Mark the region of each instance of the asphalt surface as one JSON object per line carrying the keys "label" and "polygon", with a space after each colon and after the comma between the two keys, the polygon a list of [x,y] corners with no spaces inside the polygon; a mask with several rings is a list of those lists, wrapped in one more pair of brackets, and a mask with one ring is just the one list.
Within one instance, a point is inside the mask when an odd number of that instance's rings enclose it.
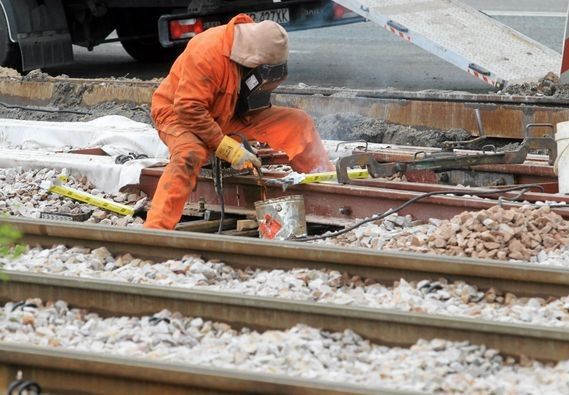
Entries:
{"label": "asphalt surface", "polygon": [[[430,89],[444,89],[478,91],[489,91],[488,86],[435,56],[399,39],[370,22],[290,33],[289,84],[304,83],[310,85],[373,89],[390,87],[415,90]],[[551,48],[561,53],[568,0],[500,0],[470,0],[464,2],[483,11],[488,11],[491,16]],[[92,78],[115,77],[128,77],[146,80],[167,75],[170,64],[165,63],[145,64],[134,61],[122,48],[119,43],[100,45],[91,52],[75,46],[76,65],[46,70],[53,75],[64,74],[74,77]]]}

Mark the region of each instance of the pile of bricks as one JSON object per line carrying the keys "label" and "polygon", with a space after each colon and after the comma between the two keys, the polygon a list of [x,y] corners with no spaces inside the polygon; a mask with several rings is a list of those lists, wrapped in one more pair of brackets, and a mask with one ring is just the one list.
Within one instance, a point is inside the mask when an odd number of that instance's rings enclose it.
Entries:
{"label": "pile of bricks", "polygon": [[483,259],[516,260],[526,261],[543,251],[549,252],[569,245],[569,225],[562,217],[555,213],[547,206],[536,209],[529,206],[507,209],[496,206],[486,210],[475,212],[465,212],[456,216],[450,220],[440,221],[439,226],[433,228],[428,232],[406,231],[390,240],[384,248],[426,253],[432,253],[445,255],[474,257]]}

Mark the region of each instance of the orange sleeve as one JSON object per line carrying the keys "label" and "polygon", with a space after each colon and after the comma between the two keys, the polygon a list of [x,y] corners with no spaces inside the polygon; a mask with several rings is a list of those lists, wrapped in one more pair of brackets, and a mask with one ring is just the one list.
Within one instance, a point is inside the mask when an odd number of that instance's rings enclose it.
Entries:
{"label": "orange sleeve", "polygon": [[215,98],[219,90],[218,74],[214,69],[214,67],[202,57],[197,60],[192,56],[188,56],[182,65],[180,79],[174,97],[173,109],[177,116],[180,123],[189,131],[199,138],[212,150],[218,146],[224,136],[220,127],[211,115],[211,109]]}

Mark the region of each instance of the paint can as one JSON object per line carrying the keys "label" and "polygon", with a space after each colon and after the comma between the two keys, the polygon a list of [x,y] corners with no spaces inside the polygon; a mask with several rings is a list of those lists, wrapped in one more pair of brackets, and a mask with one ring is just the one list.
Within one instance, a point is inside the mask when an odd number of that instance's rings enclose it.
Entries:
{"label": "paint can", "polygon": [[294,195],[285,197],[255,202],[256,213],[259,226],[259,235],[261,239],[280,240],[286,240],[306,236],[307,232],[305,209],[303,196],[299,195]]}

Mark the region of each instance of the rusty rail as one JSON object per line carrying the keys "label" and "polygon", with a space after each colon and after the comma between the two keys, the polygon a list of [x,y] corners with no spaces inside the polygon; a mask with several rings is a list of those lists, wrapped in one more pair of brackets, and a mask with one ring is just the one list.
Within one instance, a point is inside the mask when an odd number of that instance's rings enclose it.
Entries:
{"label": "rusty rail", "polygon": [[[348,187],[340,184],[310,184],[293,186],[284,191],[279,186],[267,185],[267,199],[297,194],[304,195],[306,212],[310,222],[344,225],[349,221],[369,217],[374,214],[384,212],[422,194],[426,191],[439,190],[449,190],[460,191],[459,187],[440,185],[432,185],[420,183],[396,182],[389,182],[374,180],[356,181]],[[411,214],[416,219],[425,221],[431,218],[448,219],[465,211],[473,211],[487,209],[498,204],[497,196],[486,199],[446,196],[433,196],[415,203],[400,213],[404,215]],[[262,199],[258,185],[252,176],[235,176],[224,180],[225,207],[227,212],[246,214],[254,214],[254,203]],[[218,201],[211,179],[199,177],[196,189],[190,196],[189,201],[190,205],[197,205],[202,197],[208,202]],[[142,190],[152,198],[161,173],[161,169],[152,168],[143,170],[140,178]],[[562,202],[569,202],[565,197],[530,192],[522,197],[531,201],[556,200]],[[565,218],[569,218],[569,204],[567,208],[557,207],[554,211]],[[519,206],[519,203],[507,203],[503,206],[509,208]],[[477,188],[467,189],[474,194]]]}
{"label": "rusty rail", "polygon": [[21,300],[31,297],[38,297],[44,300],[65,300],[72,306],[84,308],[106,316],[127,315],[131,316],[151,315],[165,308],[190,316],[196,316],[224,322],[238,328],[247,327],[259,330],[276,329],[285,330],[299,323],[334,331],[353,330],[371,341],[391,346],[409,347],[421,339],[441,338],[459,341],[466,340],[498,349],[508,355],[519,357],[523,355],[542,360],[555,361],[569,359],[569,330],[453,317],[449,316],[399,312],[391,310],[339,305],[240,295],[234,293],[132,284],[81,278],[69,278],[60,276],[7,271],[10,280],[0,288],[0,301]]}
{"label": "rusty rail", "polygon": [[[314,116],[346,112],[351,112],[409,126],[445,129],[464,128],[474,135],[479,134],[474,115],[474,109],[480,109],[486,133],[489,137],[523,138],[525,125],[529,123],[556,123],[569,120],[569,101],[556,98],[487,95],[442,91],[413,92],[382,90],[373,91],[365,90],[339,90],[315,87],[309,88],[284,86],[277,90],[273,98],[275,104],[303,109]],[[40,81],[9,78],[0,78],[0,101],[10,104],[47,105],[54,102],[57,96],[63,91],[78,98],[83,106],[90,107],[109,101],[142,104],[150,104],[152,92],[157,88],[158,82],[108,80],[98,79],[93,80],[62,78],[50,78]]]}
{"label": "rusty rail", "polygon": [[[62,299],[74,306],[97,312],[103,316],[152,314],[164,308],[184,314],[225,322],[237,328],[245,326],[256,329],[286,329],[299,322],[337,332],[349,328],[374,342],[394,346],[409,346],[421,338],[442,338],[459,341],[464,340],[498,349],[507,355],[525,356],[547,361],[569,360],[569,330],[386,310],[250,296],[231,293],[122,283],[90,279],[11,271],[7,273],[9,280],[0,287],[0,302],[36,297],[46,300]],[[158,260],[180,257],[189,253],[201,254],[206,259],[217,258],[237,267],[251,266],[270,269],[298,267],[327,268],[355,273],[388,283],[402,277],[409,279],[444,276],[450,279],[460,279],[482,286],[492,286],[521,295],[566,296],[569,289],[569,271],[488,261],[402,253],[388,253],[363,250],[314,246],[198,234],[121,229],[94,225],[81,225],[22,219],[7,219],[6,222],[25,233],[22,242],[48,247],[54,244],[80,245],[93,248],[103,245],[113,253],[131,252],[141,257]],[[23,369],[26,378],[38,381],[52,391],[77,390],[78,386],[92,394],[122,393],[126,390],[149,393],[185,393],[191,391],[290,393],[297,394],[344,393],[378,393],[357,387],[245,373],[187,365],[175,365],[27,346],[0,344],[0,386],[15,376],[17,369]]]}
{"label": "rusty rail", "polygon": [[38,245],[48,248],[55,244],[76,245],[93,248],[105,245],[114,255],[135,251],[138,257],[155,260],[179,258],[191,252],[206,259],[220,259],[226,263],[238,268],[255,267],[266,269],[289,269],[295,267],[318,269],[324,268],[371,278],[388,285],[403,278],[413,280],[444,277],[452,281],[463,280],[483,288],[494,288],[521,296],[566,296],[569,292],[569,270],[545,267],[533,264],[517,264],[498,261],[392,251],[377,251],[366,249],[312,245],[289,242],[260,240],[237,237],[195,233],[134,229],[123,229],[107,226],[14,218],[8,218],[2,221],[9,224],[24,234],[21,242],[33,245]]}
{"label": "rusty rail", "polygon": [[369,389],[359,386],[274,375],[270,376],[220,368],[210,368],[198,366],[92,354],[83,352],[25,345],[18,345],[0,342],[0,388],[7,388],[9,383],[16,377],[18,371],[22,371],[26,379],[36,381],[46,393],[77,393],[94,395],[151,394],[166,394],[170,395],[195,394],[297,394],[307,395],[376,394],[411,395],[411,392],[383,389]]}

